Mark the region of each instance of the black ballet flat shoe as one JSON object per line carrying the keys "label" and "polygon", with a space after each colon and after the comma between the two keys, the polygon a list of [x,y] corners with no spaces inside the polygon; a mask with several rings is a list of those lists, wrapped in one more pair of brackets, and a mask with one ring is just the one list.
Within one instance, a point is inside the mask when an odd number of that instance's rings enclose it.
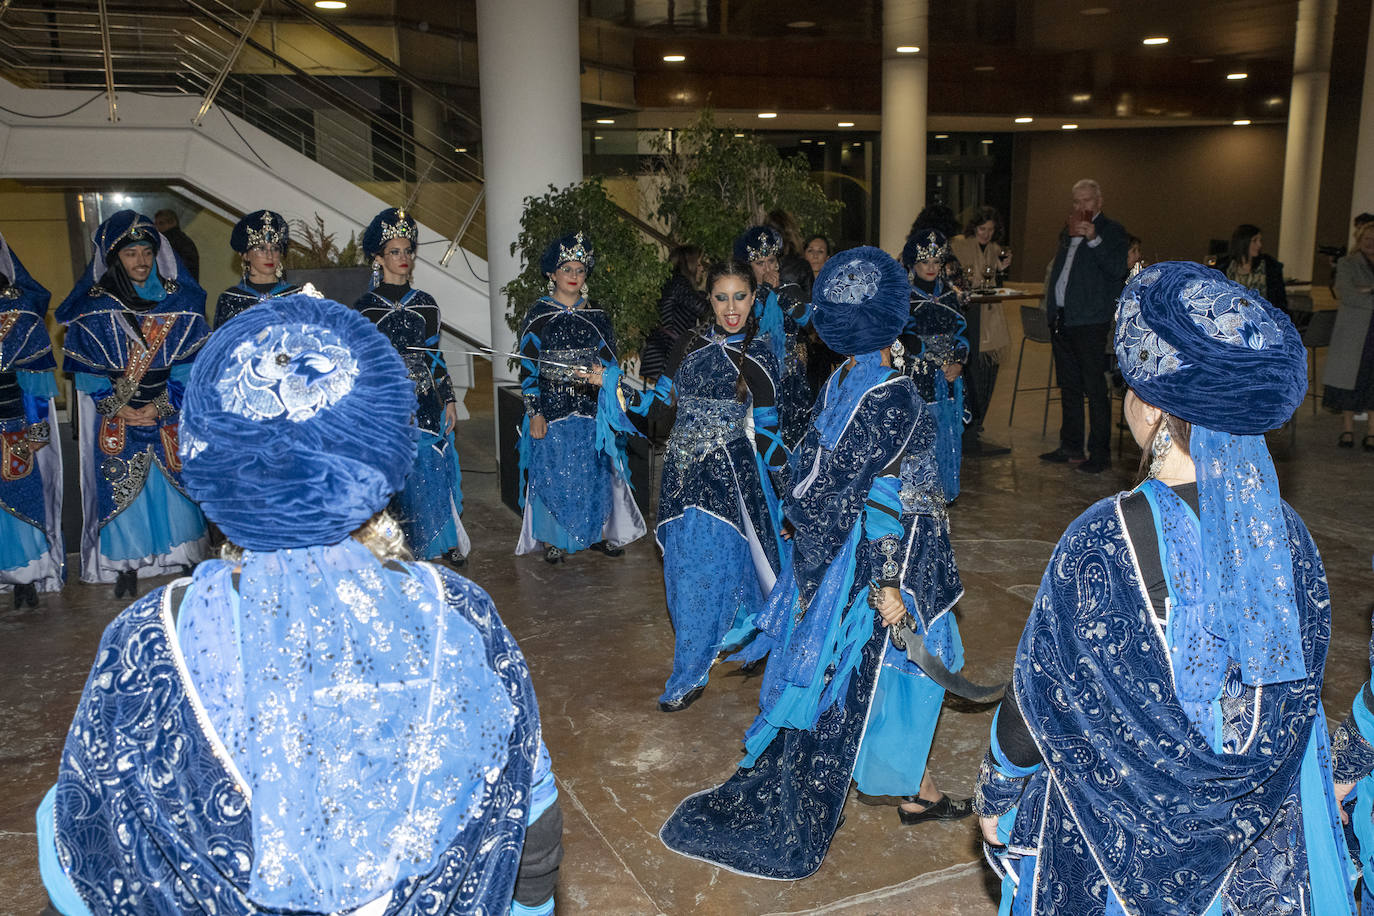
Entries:
{"label": "black ballet flat shoe", "polygon": [[467,566],[467,557],[460,552],[458,548],[452,548],[442,554],[442,559],[455,569],[461,569]]}
{"label": "black ballet flat shoe", "polygon": [[974,814],[972,798],[954,799],[947,794],[937,802],[930,802],[917,796],[904,796],[901,801],[925,805],[922,810],[913,812],[897,807],[900,823],[905,826],[910,826],[929,820],[958,820]]}
{"label": "black ballet flat shoe", "polygon": [[552,546],[545,548],[544,557],[545,561],[552,565],[564,562],[566,554],[562,549]]}
{"label": "black ballet flat shoe", "polygon": [[14,585],[13,600],[13,608],[18,609],[26,605],[30,607],[36,607],[38,602],[38,597],[36,585],[32,583]]}
{"label": "black ballet flat shoe", "polygon": [[705,685],[699,685],[678,699],[671,701],[662,701],[658,704],[661,711],[669,713],[676,712],[684,710],[694,703],[704,693]]}
{"label": "black ballet flat shoe", "polygon": [[1366,452],[1374,452],[1374,434],[1364,436],[1362,443],[1362,449]]}
{"label": "black ballet flat shoe", "polygon": [[1341,433],[1338,439],[1337,445],[1341,448],[1354,448],[1354,437],[1352,432],[1347,431]]}
{"label": "black ballet flat shoe", "polygon": [[612,547],[604,540],[589,544],[589,549],[599,552],[608,557],[621,557],[624,553],[624,547]]}
{"label": "black ballet flat shoe", "polygon": [[137,570],[126,570],[118,573],[115,584],[115,597],[132,597],[136,594],[137,588]]}

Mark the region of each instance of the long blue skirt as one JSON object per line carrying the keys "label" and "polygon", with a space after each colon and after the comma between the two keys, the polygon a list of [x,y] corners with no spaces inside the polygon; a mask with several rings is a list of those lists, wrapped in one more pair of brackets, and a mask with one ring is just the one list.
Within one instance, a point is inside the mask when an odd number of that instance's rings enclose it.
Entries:
{"label": "long blue skirt", "polygon": [[579,551],[600,540],[612,507],[612,477],[614,473],[609,457],[595,447],[596,420],[578,415],[571,415],[549,423],[546,437],[538,440],[531,438],[527,496],[533,536],[537,540],[571,553]]}

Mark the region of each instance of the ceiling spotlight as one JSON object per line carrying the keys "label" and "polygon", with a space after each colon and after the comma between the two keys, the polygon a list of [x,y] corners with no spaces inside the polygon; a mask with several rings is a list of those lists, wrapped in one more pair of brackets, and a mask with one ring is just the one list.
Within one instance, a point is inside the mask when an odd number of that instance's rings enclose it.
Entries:
{"label": "ceiling spotlight", "polygon": [[342,0],[315,0],[314,5],[317,8],[327,10],[341,10],[347,8],[347,3]]}
{"label": "ceiling spotlight", "polygon": [[774,119],[778,116],[776,112],[761,112],[756,116],[760,119]]}
{"label": "ceiling spotlight", "polygon": [[787,23],[787,28],[798,29],[806,29],[813,28],[817,25],[814,21],[806,20],[799,20]]}
{"label": "ceiling spotlight", "polygon": [[1060,125],[1062,130],[1074,130],[1078,129],[1079,125],[1075,123],[1068,123]]}
{"label": "ceiling spotlight", "polygon": [[604,118],[602,119],[597,119],[595,123],[602,125],[612,125],[615,123],[614,119]]}
{"label": "ceiling spotlight", "polygon": [[603,136],[599,135],[594,135],[593,140],[599,141],[604,139]]}
{"label": "ceiling spotlight", "polygon": [[1022,116],[1014,118],[1014,123],[1021,124],[1025,124],[1032,123],[1034,119],[1028,116]]}
{"label": "ceiling spotlight", "polygon": [[933,138],[938,140],[949,139],[949,134],[936,134]]}
{"label": "ceiling spotlight", "polygon": [[810,144],[814,141],[809,138],[803,138],[798,141],[802,144]]}
{"label": "ceiling spotlight", "polygon": [[1142,44],[1148,46],[1163,45],[1169,43],[1169,38],[1161,36],[1143,38]]}
{"label": "ceiling spotlight", "polygon": [[741,132],[739,133],[734,133],[733,137],[738,138],[742,138],[746,135],[745,134]]}
{"label": "ceiling spotlight", "polygon": [[1237,119],[1232,122],[1234,126],[1247,126],[1251,124],[1251,119]]}
{"label": "ceiling spotlight", "polygon": [[854,122],[850,121],[842,121],[837,123],[837,127],[844,128],[851,128],[855,126]]}
{"label": "ceiling spotlight", "polygon": [[918,46],[910,45],[904,45],[895,47],[896,53],[907,54],[912,54],[917,53],[921,50]]}
{"label": "ceiling spotlight", "polygon": [[859,148],[863,145],[859,142],[854,142],[850,145],[854,148]]}
{"label": "ceiling spotlight", "polygon": [[454,147],[454,151],[458,153],[465,153],[469,150],[465,147]]}
{"label": "ceiling spotlight", "polygon": [[686,61],[685,55],[681,54],[667,54],[662,57],[662,61],[673,63]]}
{"label": "ceiling spotlight", "polygon": [[1191,63],[1198,65],[1208,64],[1213,62],[1215,58],[1209,57],[1199,57],[1191,60]]}
{"label": "ceiling spotlight", "polygon": [[1284,100],[1282,96],[1274,96],[1265,100],[1265,104],[1269,106],[1278,106],[1283,104]]}
{"label": "ceiling spotlight", "polygon": [[985,138],[980,141],[983,144],[990,144],[994,143],[994,140],[990,138]]}
{"label": "ceiling spotlight", "polygon": [[1235,72],[1226,74],[1226,79],[1229,81],[1235,81],[1244,80],[1248,77],[1248,73],[1242,72]]}
{"label": "ceiling spotlight", "polygon": [[1091,93],[1076,93],[1071,96],[1072,101],[1076,103],[1083,103],[1091,101],[1092,97]]}
{"label": "ceiling spotlight", "polygon": [[819,146],[823,146],[827,145],[827,141],[823,140],[819,140],[816,145]]}

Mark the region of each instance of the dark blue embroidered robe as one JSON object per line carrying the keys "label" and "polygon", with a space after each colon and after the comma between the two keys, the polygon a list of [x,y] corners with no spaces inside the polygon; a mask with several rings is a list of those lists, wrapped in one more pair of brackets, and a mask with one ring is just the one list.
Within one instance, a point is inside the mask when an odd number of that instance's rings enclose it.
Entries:
{"label": "dark blue embroidered robe", "polygon": [[218,329],[226,322],[249,308],[265,300],[296,294],[301,291],[301,287],[280,281],[269,292],[260,292],[249,285],[245,279],[238,284],[223,291],[218,297],[214,314],[214,328]]}

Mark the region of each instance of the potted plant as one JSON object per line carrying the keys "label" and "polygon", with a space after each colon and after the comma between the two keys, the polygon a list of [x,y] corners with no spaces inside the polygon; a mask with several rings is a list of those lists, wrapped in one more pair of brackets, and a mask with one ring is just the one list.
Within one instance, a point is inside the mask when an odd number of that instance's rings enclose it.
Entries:
{"label": "potted plant", "polygon": [[353,304],[368,290],[370,271],[364,263],[355,232],[351,233],[348,241],[340,248],[336,242],[337,234],[326,232],[324,220],[316,212],[313,224],[303,220],[292,220],[292,244],[289,261],[289,278],[292,283],[303,286],[307,281],[328,298],[346,304]]}

